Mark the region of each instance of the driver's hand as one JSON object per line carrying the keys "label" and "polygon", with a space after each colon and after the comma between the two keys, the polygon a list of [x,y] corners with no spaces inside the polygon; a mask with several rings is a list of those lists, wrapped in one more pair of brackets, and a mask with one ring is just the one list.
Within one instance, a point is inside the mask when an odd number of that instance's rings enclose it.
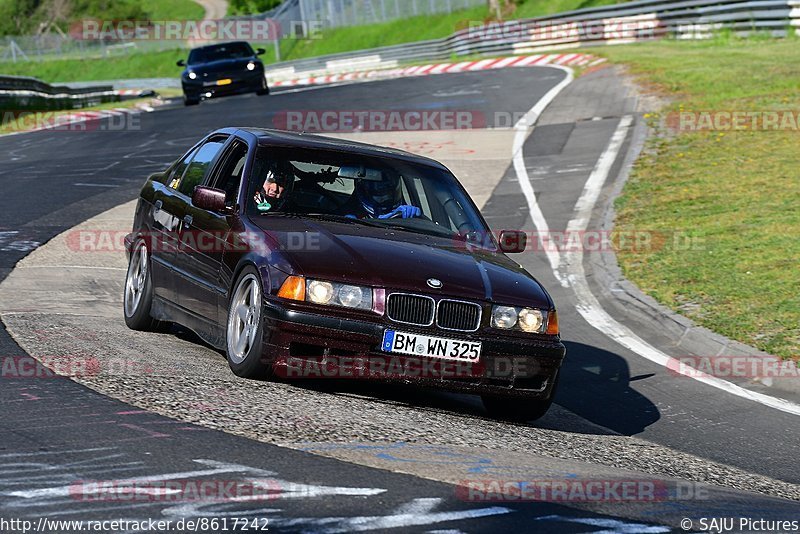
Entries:
{"label": "driver's hand", "polygon": [[418,207],[410,205],[401,205],[396,208],[392,211],[384,215],[377,217],[380,219],[386,219],[400,216],[398,217],[405,219],[419,217],[421,216],[421,209]]}
{"label": "driver's hand", "polygon": [[326,169],[322,169],[317,173],[320,177],[319,182],[331,184],[335,182],[338,177],[338,170],[336,171],[333,170],[331,166]]}

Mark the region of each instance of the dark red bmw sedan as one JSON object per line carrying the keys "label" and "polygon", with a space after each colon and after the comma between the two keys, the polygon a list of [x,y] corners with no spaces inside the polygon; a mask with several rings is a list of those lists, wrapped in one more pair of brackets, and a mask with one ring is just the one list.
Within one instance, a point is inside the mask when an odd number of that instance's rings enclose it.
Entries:
{"label": "dark red bmw sedan", "polygon": [[124,297],[124,317],[130,329],[147,330],[178,322],[226,354],[231,370],[241,377],[345,378],[412,382],[447,390],[479,394],[492,416],[527,421],[542,416],[552,403],[564,354],[553,300],[537,280],[505,254],[525,251],[525,233],[506,229],[495,238],[462,186],[448,169],[436,161],[400,151],[324,137],[249,128],[225,128],[205,137],[165,171],[151,176],[142,189],[131,234],[126,239],[129,261]]}

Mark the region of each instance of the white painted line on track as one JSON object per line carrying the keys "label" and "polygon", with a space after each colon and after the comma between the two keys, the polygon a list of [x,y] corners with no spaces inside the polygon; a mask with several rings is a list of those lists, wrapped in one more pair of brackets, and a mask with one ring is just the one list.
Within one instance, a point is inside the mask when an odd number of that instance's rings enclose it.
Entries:
{"label": "white painted line on track", "polygon": [[[563,270],[559,251],[542,242],[555,277],[565,287],[572,287],[578,302],[576,309],[590,325],[619,344],[648,360],[688,377],[736,396],[794,415],[800,415],[800,405],[792,402],[756,392],[694,369],[686,370],[681,366],[671,365],[675,360],[643,340],[631,330],[614,319],[603,308],[589,287],[583,267],[583,253],[581,249],[566,252]],[[541,240],[549,234],[548,226],[539,206],[525,166],[522,148],[529,132],[547,106],[573,78],[572,70],[567,67],[553,65],[549,68],[560,68],[568,73],[567,77],[547,93],[515,126],[516,133],[513,144],[513,163],[520,185],[529,207],[529,213]],[[623,144],[633,120],[633,116],[623,116],[608,145],[597,162],[575,206],[575,215],[566,228],[568,233],[585,231],[597,200]]]}
{"label": "white painted line on track", "polygon": [[567,67],[553,65],[546,68],[561,69],[567,74],[564,79],[548,91],[514,126],[515,133],[512,146],[513,164],[520,186],[529,208],[529,214],[538,232],[542,247],[546,252],[547,258],[556,277],[563,287],[567,287],[566,281],[561,279],[558,269],[560,262],[560,254],[556,247],[549,246],[545,241],[549,235],[548,225],[538,204],[524,160],[523,147],[526,140],[544,110],[550,103],[574,78],[573,70]]}
{"label": "white painted line on track", "polygon": [[[758,393],[694,369],[687,369],[674,365],[675,360],[643,340],[631,330],[614,319],[603,308],[589,287],[583,266],[583,252],[579,246],[565,254],[565,277],[575,293],[578,303],[576,309],[589,324],[624,347],[655,363],[669,368],[673,372],[686,375],[698,381],[729,393],[793,415],[800,415],[800,406],[789,401]],[[633,116],[623,116],[608,145],[598,161],[583,190],[575,206],[575,215],[567,226],[567,235],[578,235],[571,232],[582,232],[587,229],[593,210],[603,186],[620,151],[633,120]]]}

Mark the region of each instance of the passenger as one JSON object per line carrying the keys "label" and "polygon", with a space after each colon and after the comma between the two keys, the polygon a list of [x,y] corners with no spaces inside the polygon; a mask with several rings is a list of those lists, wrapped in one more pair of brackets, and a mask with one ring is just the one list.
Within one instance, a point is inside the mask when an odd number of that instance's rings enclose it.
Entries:
{"label": "passenger", "polygon": [[403,203],[402,192],[402,186],[400,178],[396,173],[388,174],[384,171],[384,178],[378,181],[360,179],[356,181],[354,192],[350,199],[342,208],[346,216],[360,219],[369,218],[387,219],[392,218],[413,218],[421,216],[421,211],[418,207]]}

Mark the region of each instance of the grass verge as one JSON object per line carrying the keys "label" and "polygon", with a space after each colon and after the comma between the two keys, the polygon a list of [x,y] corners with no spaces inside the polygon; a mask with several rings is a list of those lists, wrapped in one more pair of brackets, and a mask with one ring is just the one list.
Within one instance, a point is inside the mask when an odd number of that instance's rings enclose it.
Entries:
{"label": "grass verge", "polygon": [[[490,20],[488,11],[484,6],[447,14],[417,17],[370,25],[327,30],[318,39],[296,40],[283,40],[280,45],[282,61],[287,61],[324,55],[445,37],[459,29],[468,27],[470,22]],[[88,81],[133,78],[164,77],[177,77],[180,71],[175,65],[176,60],[187,57],[187,50],[176,47],[176,50],[153,52],[146,51],[136,52],[123,56],[82,59],[57,59],[33,62],[0,62],[0,74],[36,77],[48,82]],[[527,0],[516,8],[514,17],[524,18],[554,13],[579,8],[614,3],[614,0]],[[272,43],[259,45],[268,51],[263,57],[264,63],[274,63],[277,59]],[[177,12],[183,3],[164,3],[162,8]],[[153,19],[181,19],[181,16],[167,16],[163,14]],[[146,7],[162,5],[156,0],[146,0]],[[190,19],[197,18],[194,14],[186,16]]]}
{"label": "grass verge", "polygon": [[123,56],[100,58],[51,60],[34,62],[0,63],[0,74],[15,76],[31,76],[50,83],[59,82],[86,81],[160,77],[171,77],[178,78],[182,69],[176,66],[177,60],[186,58],[186,50],[166,50],[168,51],[133,53]]}
{"label": "grass verge", "polygon": [[139,5],[144,11],[150,15],[150,19],[158,21],[163,20],[201,20],[205,15],[205,9],[193,0],[138,0]]}
{"label": "grass verge", "polygon": [[[622,250],[618,256],[624,274],[652,297],[705,327],[778,356],[797,359],[800,355],[800,184],[800,129],[779,131],[662,131],[652,138],[617,203],[617,225],[621,229],[649,230],[670,235],[676,233],[696,239],[694,250],[666,246],[645,255]],[[601,52],[612,61],[626,64],[644,83],[674,99],[666,112],[769,111],[798,111],[800,107],[800,48],[796,39],[778,41],[719,39],[709,42],[664,42],[609,48]]]}

